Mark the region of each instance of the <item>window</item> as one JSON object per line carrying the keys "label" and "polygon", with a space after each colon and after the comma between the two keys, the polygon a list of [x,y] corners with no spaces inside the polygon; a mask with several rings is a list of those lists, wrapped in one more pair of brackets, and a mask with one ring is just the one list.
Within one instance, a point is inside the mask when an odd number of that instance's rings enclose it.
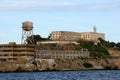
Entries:
{"label": "window", "polygon": [[13,54],[13,56],[18,56],[18,54]]}

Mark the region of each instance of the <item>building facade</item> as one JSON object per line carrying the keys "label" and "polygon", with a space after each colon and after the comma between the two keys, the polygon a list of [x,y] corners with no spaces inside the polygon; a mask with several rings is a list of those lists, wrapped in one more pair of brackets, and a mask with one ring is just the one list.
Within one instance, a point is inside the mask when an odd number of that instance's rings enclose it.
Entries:
{"label": "building facade", "polygon": [[97,30],[95,26],[94,25],[93,32],[82,32],[81,35],[81,39],[91,41],[97,41],[99,39],[97,38],[102,38],[104,40],[105,39],[105,35],[102,33],[97,33]]}
{"label": "building facade", "polygon": [[51,35],[51,40],[59,40],[68,41],[66,40],[70,41],[68,40],[72,41],[79,40],[80,39],[80,35],[82,34],[76,32],[62,31],[54,31],[56,32],[52,32]]}
{"label": "building facade", "polygon": [[58,40],[67,41],[65,40],[72,41],[76,41],[82,39],[82,40],[95,41],[99,38],[102,38],[104,41],[105,37],[105,34],[101,33],[97,33],[95,25],[93,29],[95,31],[91,32],[83,32],[79,33],[75,32],[61,31],[56,31],[51,33],[51,38],[49,39],[54,40]]}
{"label": "building facade", "polygon": [[10,43],[8,44],[0,44],[0,61],[10,61],[22,63],[26,61],[28,61],[34,59],[34,46],[33,45],[23,44]]}
{"label": "building facade", "polygon": [[69,49],[69,51],[55,50],[36,50],[35,55],[36,55],[36,59],[76,59],[85,58],[89,58],[90,56],[90,54],[88,50],[74,51],[70,51]]}
{"label": "building facade", "polygon": [[27,44],[18,44],[11,42],[13,43],[5,44],[0,44],[0,62],[12,62],[21,63],[25,63],[30,62],[36,59],[74,59],[78,58],[76,59],[85,58],[89,58],[90,56],[90,54],[88,50],[86,49],[78,51],[74,51],[68,50],[67,51],[61,50],[41,50],[35,49],[33,45]]}
{"label": "building facade", "polygon": [[102,38],[104,41],[105,38],[103,33],[99,33],[91,32],[85,32],[81,33],[81,39],[84,40],[93,41],[97,41],[99,39],[97,38]]}

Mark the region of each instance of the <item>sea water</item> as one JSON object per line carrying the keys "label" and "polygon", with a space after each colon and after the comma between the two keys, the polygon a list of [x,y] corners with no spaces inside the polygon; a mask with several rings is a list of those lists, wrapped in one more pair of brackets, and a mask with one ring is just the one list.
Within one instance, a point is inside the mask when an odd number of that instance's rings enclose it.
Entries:
{"label": "sea water", "polygon": [[120,80],[120,70],[87,70],[89,71],[85,70],[87,71],[60,71],[44,72],[27,72],[11,73],[0,73],[0,80]]}

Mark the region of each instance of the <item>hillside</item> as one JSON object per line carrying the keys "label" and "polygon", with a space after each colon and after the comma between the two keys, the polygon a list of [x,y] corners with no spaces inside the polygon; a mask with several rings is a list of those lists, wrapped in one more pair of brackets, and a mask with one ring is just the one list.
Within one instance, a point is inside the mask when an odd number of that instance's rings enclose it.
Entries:
{"label": "hillside", "polygon": [[[78,51],[82,49],[88,49],[89,53],[90,51],[90,56],[94,58],[107,58],[111,57],[111,54],[109,52],[110,49],[119,50],[120,50],[119,46],[118,46],[115,48],[115,42],[113,46],[113,42],[109,42],[101,39],[97,39],[99,40],[96,42],[82,40],[76,41],[80,44],[79,45],[71,44],[44,44],[36,45],[36,48],[39,50],[65,50],[63,51],[68,50],[77,50]],[[117,45],[119,44],[116,44]]]}

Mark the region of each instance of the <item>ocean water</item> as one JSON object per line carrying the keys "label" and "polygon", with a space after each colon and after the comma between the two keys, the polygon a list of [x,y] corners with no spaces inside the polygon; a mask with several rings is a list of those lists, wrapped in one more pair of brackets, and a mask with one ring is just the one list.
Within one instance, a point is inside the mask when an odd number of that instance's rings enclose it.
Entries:
{"label": "ocean water", "polygon": [[0,80],[120,80],[120,70],[93,70],[93,71],[91,70],[89,71],[60,71],[44,72],[27,72],[11,73],[0,73]]}

